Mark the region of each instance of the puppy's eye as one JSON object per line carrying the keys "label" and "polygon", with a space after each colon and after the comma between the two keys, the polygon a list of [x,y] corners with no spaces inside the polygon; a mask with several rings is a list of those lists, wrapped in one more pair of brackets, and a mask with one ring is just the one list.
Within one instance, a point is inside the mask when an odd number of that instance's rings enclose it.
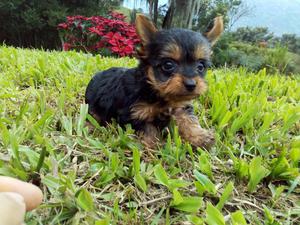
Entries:
{"label": "puppy's eye", "polygon": [[161,67],[164,72],[171,73],[175,70],[177,66],[176,62],[175,62],[172,60],[168,60],[164,61]]}
{"label": "puppy's eye", "polygon": [[204,72],[205,68],[205,64],[202,62],[198,62],[197,69],[199,73],[200,71],[200,73]]}

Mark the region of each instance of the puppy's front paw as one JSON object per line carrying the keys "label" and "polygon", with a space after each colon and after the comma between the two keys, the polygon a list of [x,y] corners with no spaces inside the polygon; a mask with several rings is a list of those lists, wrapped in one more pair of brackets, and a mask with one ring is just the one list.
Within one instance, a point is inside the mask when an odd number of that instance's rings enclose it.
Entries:
{"label": "puppy's front paw", "polygon": [[197,133],[196,131],[190,141],[192,145],[196,147],[200,147],[208,150],[214,145],[215,141],[215,137],[214,132],[210,130],[206,130],[201,128],[202,129],[199,129]]}
{"label": "puppy's front paw", "polygon": [[215,143],[215,133],[211,130],[205,130],[205,133],[203,137],[203,143],[201,147],[204,147],[206,149],[210,149]]}

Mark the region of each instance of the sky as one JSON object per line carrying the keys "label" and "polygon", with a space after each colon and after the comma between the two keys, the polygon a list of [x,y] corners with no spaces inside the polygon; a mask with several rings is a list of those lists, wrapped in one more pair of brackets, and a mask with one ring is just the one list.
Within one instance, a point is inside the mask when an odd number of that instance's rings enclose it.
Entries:
{"label": "sky", "polygon": [[[300,0],[242,0],[252,9],[249,16],[241,18],[235,25],[232,30],[234,30],[239,27],[248,26],[254,27],[258,26],[263,27],[268,27],[271,32],[278,36],[282,35],[284,33],[295,33],[300,36]],[[148,10],[146,4],[146,0],[124,0],[123,6],[130,8],[142,8],[146,14]],[[168,3],[168,0],[159,0],[159,5],[162,5]]]}
{"label": "sky", "polygon": [[[148,9],[145,3],[147,1],[145,0],[124,0],[123,2],[123,6],[131,9],[136,8],[140,8],[144,10],[142,11],[148,13]],[[159,0],[159,5],[163,5],[168,3],[168,0]]]}
{"label": "sky", "polygon": [[253,26],[251,27],[259,26],[268,27],[270,31],[279,36],[285,33],[295,33],[300,36],[300,0],[244,0],[247,5],[252,8],[251,13],[249,16],[241,18],[235,25],[234,28],[242,26]]}

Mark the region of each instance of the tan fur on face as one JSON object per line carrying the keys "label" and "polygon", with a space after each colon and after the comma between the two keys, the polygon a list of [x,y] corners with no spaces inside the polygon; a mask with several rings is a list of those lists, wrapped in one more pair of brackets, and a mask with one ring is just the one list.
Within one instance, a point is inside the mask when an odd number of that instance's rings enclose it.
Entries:
{"label": "tan fur on face", "polygon": [[173,101],[177,99],[179,101],[186,101],[194,99],[205,92],[207,88],[207,86],[204,80],[200,77],[195,77],[194,79],[196,83],[196,87],[194,91],[192,92],[187,91],[184,85],[184,78],[182,75],[178,74],[174,74],[170,79],[165,82],[160,82],[155,79],[153,69],[149,66],[147,73],[148,78],[150,83],[154,89],[158,91],[161,96],[162,97],[166,100],[169,101]]}
{"label": "tan fur on face", "polygon": [[165,46],[164,47],[160,54],[161,57],[164,58],[170,58],[175,60],[178,61],[180,60],[182,53],[181,48],[177,45],[179,44],[174,43],[170,43]]}
{"label": "tan fur on face", "polygon": [[193,79],[195,80],[197,85],[196,84],[196,88],[194,92],[198,95],[201,95],[205,93],[207,89],[207,85],[204,79],[200,77],[197,77]]}
{"label": "tan fur on face", "polygon": [[162,92],[164,96],[176,96],[181,93],[183,93],[184,89],[183,84],[183,77],[177,74],[172,77],[166,82],[159,85],[160,86],[161,94]]}
{"label": "tan fur on face", "polygon": [[207,47],[209,46],[199,45],[197,45],[194,51],[194,56],[195,60],[203,59],[207,59],[209,58],[211,54],[211,50]]}

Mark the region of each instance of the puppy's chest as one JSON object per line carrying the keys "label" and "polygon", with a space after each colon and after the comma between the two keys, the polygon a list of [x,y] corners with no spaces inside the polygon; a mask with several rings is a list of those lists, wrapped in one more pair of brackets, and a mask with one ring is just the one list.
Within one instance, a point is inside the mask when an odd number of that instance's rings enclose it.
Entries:
{"label": "puppy's chest", "polygon": [[131,107],[131,118],[134,119],[149,122],[153,122],[159,120],[166,120],[170,118],[171,117],[174,110],[175,109],[180,107],[184,107],[187,103],[188,102],[174,102],[160,103],[160,102],[149,104],[151,103],[143,102],[138,102]]}

